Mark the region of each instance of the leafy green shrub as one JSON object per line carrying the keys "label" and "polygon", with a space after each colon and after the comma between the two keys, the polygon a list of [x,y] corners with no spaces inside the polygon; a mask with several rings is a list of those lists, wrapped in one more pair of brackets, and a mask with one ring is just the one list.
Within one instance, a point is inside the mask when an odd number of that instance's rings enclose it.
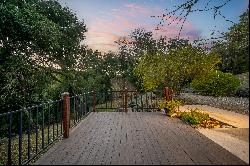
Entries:
{"label": "leafy green shrub", "polygon": [[214,70],[216,71],[212,71],[206,75],[204,75],[200,77],[195,78],[191,83],[191,87],[198,91],[203,95],[209,95],[216,96],[227,95],[231,93],[234,93],[240,85],[240,83],[239,79],[232,74],[230,73],[224,73],[220,71]]}
{"label": "leafy green shrub", "polygon": [[247,73],[243,73],[235,76],[238,77],[240,81],[240,85],[236,92],[236,95],[240,97],[249,97],[249,72],[245,72]]}
{"label": "leafy green shrub", "polygon": [[180,100],[174,99],[172,100],[171,100],[167,102],[164,100],[161,101],[159,107],[161,109],[165,109],[166,113],[166,115],[170,116],[174,114],[177,110],[175,109],[180,108],[178,107],[182,105],[182,101]]}
{"label": "leafy green shrub", "polygon": [[197,108],[196,109],[192,110],[194,109],[190,109],[190,112],[182,112],[181,115],[180,114],[182,120],[191,124],[195,125],[203,123],[206,121],[210,120],[210,118],[208,114],[207,113],[203,113],[202,110],[201,110]]}

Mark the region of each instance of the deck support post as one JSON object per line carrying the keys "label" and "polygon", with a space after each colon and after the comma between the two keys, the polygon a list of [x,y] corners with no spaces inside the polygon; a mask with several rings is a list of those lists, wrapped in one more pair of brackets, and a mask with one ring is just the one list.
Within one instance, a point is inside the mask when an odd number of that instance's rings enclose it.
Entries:
{"label": "deck support post", "polygon": [[62,95],[63,103],[63,136],[64,138],[68,138],[69,136],[69,129],[70,113],[70,101],[69,94],[68,92],[64,92]]}

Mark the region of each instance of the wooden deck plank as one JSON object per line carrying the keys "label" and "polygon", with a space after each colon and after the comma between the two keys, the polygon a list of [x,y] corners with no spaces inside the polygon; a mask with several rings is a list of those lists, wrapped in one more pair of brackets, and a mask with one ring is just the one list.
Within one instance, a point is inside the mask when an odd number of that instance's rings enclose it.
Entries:
{"label": "wooden deck plank", "polygon": [[58,165],[58,164],[93,165],[151,165],[192,164],[237,164],[247,164],[223,148],[207,138],[191,127],[178,119],[167,117],[155,112],[130,112],[126,113],[122,112],[99,112],[97,113],[92,113],[70,132],[70,137],[59,142],[38,160],[35,164]]}

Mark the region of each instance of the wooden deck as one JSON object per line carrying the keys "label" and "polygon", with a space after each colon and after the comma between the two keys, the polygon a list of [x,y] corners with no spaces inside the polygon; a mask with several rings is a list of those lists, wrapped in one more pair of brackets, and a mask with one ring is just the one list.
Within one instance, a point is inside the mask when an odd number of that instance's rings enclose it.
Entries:
{"label": "wooden deck", "polygon": [[75,164],[84,165],[113,165],[117,164],[128,165],[142,164],[146,165],[193,164],[226,164],[224,165],[233,164],[247,164],[223,148],[207,138],[191,127],[178,119],[164,116],[159,113],[141,112],[130,112],[126,113],[120,112],[100,112],[98,113],[92,113],[75,128],[70,132],[70,138],[65,139],[58,143],[39,159],[35,164],[58,165],[71,165]]}

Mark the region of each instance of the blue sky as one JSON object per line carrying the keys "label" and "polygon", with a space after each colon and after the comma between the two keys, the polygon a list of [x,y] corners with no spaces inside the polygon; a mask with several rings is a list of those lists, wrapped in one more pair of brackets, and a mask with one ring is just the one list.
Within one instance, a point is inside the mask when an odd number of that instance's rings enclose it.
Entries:
{"label": "blue sky", "polygon": [[[90,48],[97,49],[103,52],[107,52],[109,50],[116,51],[117,47],[114,42],[116,40],[123,36],[128,36],[133,29],[140,27],[153,31],[156,35],[162,35],[170,37],[174,37],[179,33],[179,27],[174,25],[170,26],[165,25],[161,31],[154,31],[157,25],[160,21],[160,19],[149,17],[153,15],[161,15],[166,12],[166,8],[171,11],[175,5],[179,5],[187,0],[58,0],[63,6],[67,6],[75,12],[80,20],[84,20],[88,29],[85,42]],[[184,25],[181,37],[187,37],[191,40],[196,39],[198,36],[203,37],[207,37],[211,34],[212,30],[226,31],[233,24],[226,21],[220,16],[219,16],[214,19],[212,11],[207,12],[192,13],[187,19],[186,23]],[[228,19],[236,23],[239,21],[239,17],[247,8],[249,4],[248,0],[231,0],[227,5],[222,8],[221,14],[225,15]],[[200,0],[196,6],[203,9],[208,0]],[[224,0],[211,0],[211,5],[216,5],[223,4]]]}

